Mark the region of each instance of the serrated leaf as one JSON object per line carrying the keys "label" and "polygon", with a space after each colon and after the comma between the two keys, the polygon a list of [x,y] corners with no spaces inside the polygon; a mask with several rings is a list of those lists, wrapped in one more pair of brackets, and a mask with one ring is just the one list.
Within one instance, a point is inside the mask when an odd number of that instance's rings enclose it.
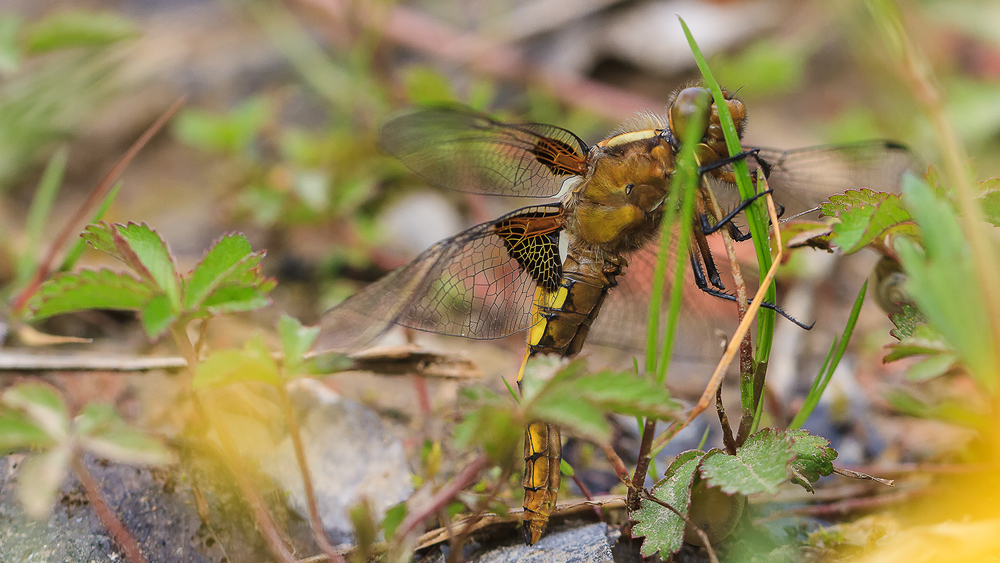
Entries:
{"label": "serrated leaf", "polygon": [[297,319],[283,314],[278,323],[278,332],[281,340],[284,357],[283,363],[286,371],[286,378],[298,373],[301,366],[304,354],[309,351],[319,334],[319,327],[304,327]]}
{"label": "serrated leaf", "polygon": [[27,27],[25,31],[27,50],[32,53],[41,53],[59,49],[78,47],[91,47],[108,45],[139,35],[136,25],[129,20],[111,12],[87,12],[74,10],[57,12]]}
{"label": "serrated leaf", "polygon": [[842,196],[831,196],[831,201],[837,201],[823,206],[824,214],[829,210],[837,210],[836,215],[841,221],[833,225],[832,243],[840,248],[846,253],[852,253],[866,246],[874,240],[882,237],[891,232],[900,231],[907,233],[915,232],[909,212],[905,209],[899,196],[865,189],[846,193]]}
{"label": "serrated leaf", "polygon": [[196,366],[193,382],[194,389],[215,388],[238,382],[258,381],[276,386],[282,384],[278,366],[259,335],[247,341],[242,349],[225,349],[214,352]]}
{"label": "serrated leaf", "polygon": [[4,392],[0,401],[9,408],[20,410],[32,421],[55,441],[61,441],[69,435],[69,422],[67,408],[61,396],[52,388],[46,385],[35,383],[24,383],[8,389]]}
{"label": "serrated leaf", "polygon": [[837,458],[838,452],[830,446],[830,441],[820,436],[812,435],[808,431],[800,429],[792,429],[785,432],[787,436],[791,438],[795,457],[792,466],[793,470],[807,479],[809,483],[815,482],[822,476],[827,476],[833,472],[833,460]]}
{"label": "serrated leaf", "polygon": [[228,234],[215,241],[192,271],[186,276],[184,307],[189,310],[197,308],[205,297],[209,295],[216,286],[223,282],[232,271],[236,270],[241,263],[247,261],[252,257],[253,251],[251,246],[243,234]]}
{"label": "serrated leaf", "polygon": [[267,290],[253,287],[225,285],[216,288],[203,302],[202,306],[208,311],[216,314],[221,313],[244,312],[259,309],[270,305],[271,299],[267,294]]}
{"label": "serrated leaf", "polygon": [[68,471],[73,450],[71,444],[65,443],[47,451],[28,456],[21,464],[18,471],[18,481],[17,494],[22,504],[25,513],[36,519],[43,519],[48,515],[55,502],[57,494]]}
{"label": "serrated leaf", "polygon": [[152,297],[153,291],[147,284],[127,274],[114,272],[107,270],[86,270],[78,273],[63,273],[44,283],[31,301],[32,319],[39,319],[70,312],[95,309],[128,310],[141,310]]}
{"label": "serrated leaf", "polygon": [[140,321],[145,331],[150,338],[156,338],[166,331],[177,318],[177,313],[165,294],[159,294],[150,299],[143,307],[140,312]]}
{"label": "serrated leaf", "polygon": [[917,355],[936,355],[942,353],[950,353],[954,351],[942,335],[929,325],[925,324],[918,324],[913,329],[909,337],[904,338],[899,342],[885,346],[890,351],[882,360],[886,363]]}
{"label": "serrated leaf", "polygon": [[901,312],[890,315],[890,319],[895,328],[890,331],[890,335],[901,341],[905,338],[912,336],[917,327],[927,322],[926,317],[913,305],[909,303],[898,303]]}
{"label": "serrated leaf", "polygon": [[95,249],[110,255],[120,260],[124,261],[114,242],[114,230],[112,226],[106,222],[101,221],[87,226],[81,234],[80,237]]}
{"label": "serrated leaf", "polygon": [[665,419],[676,418],[681,406],[672,398],[667,390],[648,377],[639,376],[632,372],[616,372],[605,370],[597,373],[585,375],[559,386],[569,394],[575,394],[578,400],[586,401],[605,411],[642,417]]}
{"label": "serrated leaf", "polygon": [[31,420],[24,412],[11,409],[1,409],[0,414],[0,456],[15,452],[30,449],[43,448],[53,443],[52,439],[46,431]]}
{"label": "serrated leaf", "polygon": [[606,419],[604,411],[584,401],[576,400],[566,394],[558,396],[547,396],[533,404],[528,412],[528,418],[547,421],[572,430],[576,433],[592,438],[599,442],[607,442],[610,438],[610,427]]}
{"label": "serrated leaf", "polygon": [[[648,557],[659,552],[663,558],[679,550],[682,545],[686,524],[683,519],[672,511],[648,499],[642,499],[638,510],[629,517],[634,521],[633,536],[645,536],[641,548],[641,555]],[[678,455],[665,472],[666,478],[657,483],[651,492],[653,496],[673,507],[682,513],[687,514],[690,500],[691,488],[695,478],[698,466],[705,454],[704,452],[691,450]]]}
{"label": "serrated leaf", "polygon": [[864,207],[874,207],[891,198],[899,199],[897,195],[879,192],[866,188],[854,190],[848,190],[841,194],[835,194],[830,196],[827,202],[820,204],[821,216],[830,217],[836,217],[849,210]]}
{"label": "serrated leaf", "polygon": [[174,261],[164,240],[146,224],[131,222],[125,225],[115,224],[113,236],[116,248],[126,262],[143,277],[147,277],[156,283],[167,296],[172,307],[179,312],[180,306],[180,293],[179,280]]}
{"label": "serrated leaf", "polygon": [[795,457],[795,452],[792,439],[783,433],[766,428],[749,437],[734,457],[720,450],[710,451],[702,461],[699,470],[702,478],[706,480],[709,486],[718,487],[727,494],[739,493],[749,495],[766,492],[773,494],[781,484],[788,480],[791,475],[790,465]]}

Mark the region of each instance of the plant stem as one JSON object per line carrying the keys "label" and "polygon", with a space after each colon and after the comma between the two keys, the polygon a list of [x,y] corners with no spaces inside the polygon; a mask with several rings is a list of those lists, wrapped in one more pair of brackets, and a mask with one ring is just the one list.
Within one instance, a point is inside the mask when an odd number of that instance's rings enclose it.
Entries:
{"label": "plant stem", "polygon": [[240,489],[250,506],[256,521],[273,555],[282,563],[295,563],[296,559],[286,545],[267,509],[243,470],[240,454],[228,426],[221,417],[211,417],[208,411],[190,386],[198,359],[194,347],[186,332],[187,322],[178,322],[171,328],[171,333],[181,352],[187,361],[190,375],[187,382],[190,395],[203,422],[214,427],[226,459]]}
{"label": "plant stem", "polygon": [[102,525],[108,530],[113,540],[124,552],[126,557],[130,563],[146,563],[146,559],[142,554],[137,543],[131,534],[109,508],[96,482],[83,461],[79,453],[73,456],[73,469],[98,517]]}
{"label": "plant stem", "polygon": [[481,472],[490,466],[491,462],[489,457],[484,454],[476,458],[468,465],[446,485],[435,494],[423,510],[413,513],[408,513],[397,529],[394,535],[394,547],[398,547],[410,533],[426,519],[435,515],[438,509],[448,503],[459,493],[475,481]]}
{"label": "plant stem", "polygon": [[651,418],[646,420],[642,435],[638,459],[635,471],[632,477],[632,483],[627,493],[626,504],[627,509],[630,513],[639,509],[639,492],[644,488],[646,475],[653,456],[651,449],[656,428],[656,420]]}
{"label": "plant stem", "polygon": [[306,458],[300,430],[287,390],[283,384],[276,387],[280,398],[282,410],[285,414],[286,422],[293,445],[297,461],[301,474],[311,528],[317,544],[332,563],[344,563],[343,559],[330,543],[326,536],[324,527],[319,514],[311,475]]}

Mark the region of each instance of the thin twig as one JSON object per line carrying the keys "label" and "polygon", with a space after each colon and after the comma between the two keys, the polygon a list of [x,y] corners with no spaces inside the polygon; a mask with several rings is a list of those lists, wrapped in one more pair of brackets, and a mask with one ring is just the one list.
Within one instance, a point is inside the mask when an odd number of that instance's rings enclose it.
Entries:
{"label": "thin twig", "polygon": [[332,563],[344,563],[343,559],[330,543],[326,535],[324,527],[318,511],[318,506],[301,436],[300,428],[287,391],[282,383],[276,386],[280,398],[282,410],[285,416],[303,483],[304,493],[308,510],[310,523],[316,543]]}
{"label": "thin twig", "polygon": [[661,449],[682,429],[688,425],[710,405],[718,387],[721,383],[725,373],[735,356],[744,334],[749,330],[749,326],[763,301],[767,288],[771,282],[782,259],[783,254],[778,221],[773,199],[769,193],[766,197],[769,212],[777,242],[777,254],[770,268],[762,280],[755,296],[748,309],[747,313],[736,330],[734,337],[729,343],[724,354],[697,404],[689,413],[684,421],[671,424],[666,431],[659,435],[654,442],[648,457]]}
{"label": "thin twig", "polygon": [[39,264],[32,279],[12,302],[11,309],[16,312],[21,311],[49,274],[56,257],[79,226],[89,217],[93,210],[106,196],[120,176],[146,144],[166,125],[173,116],[186,102],[186,97],[181,97],[176,101],[135,141],[89,195],[54,239],[43,259]]}
{"label": "thin twig", "polygon": [[187,364],[186,360],[180,356],[164,357],[111,356],[105,355],[92,356],[83,354],[61,355],[45,355],[24,353],[0,352],[0,371],[101,371],[128,372],[184,368]]}
{"label": "thin twig", "polygon": [[686,515],[669,504],[654,496],[648,490],[644,489],[642,491],[644,498],[654,502],[671,511],[684,521],[686,525],[693,529],[702,541],[709,557],[711,563],[719,563],[718,559],[712,547],[707,534],[701,528],[693,523]]}
{"label": "thin twig", "polygon": [[113,541],[123,550],[130,563],[146,563],[146,559],[143,555],[137,543],[131,534],[109,508],[97,483],[87,468],[80,455],[76,453],[73,457],[73,469],[98,517],[101,523],[109,532]]}
{"label": "thin twig", "polygon": [[211,425],[215,430],[229,468],[236,480],[238,486],[250,506],[256,521],[273,555],[282,563],[295,563],[295,558],[289,549],[256,490],[245,474],[238,448],[226,422],[222,417],[213,417],[192,388],[191,382],[198,360],[197,354],[187,334],[187,322],[179,321],[171,328],[171,333],[178,347],[187,361],[191,377],[187,378],[187,389],[202,423]]}

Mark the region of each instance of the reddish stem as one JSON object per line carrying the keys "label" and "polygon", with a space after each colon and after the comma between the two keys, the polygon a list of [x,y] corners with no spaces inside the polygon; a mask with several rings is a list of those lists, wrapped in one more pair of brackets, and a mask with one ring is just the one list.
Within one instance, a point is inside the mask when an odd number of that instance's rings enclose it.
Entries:
{"label": "reddish stem", "polygon": [[309,519],[316,543],[332,563],[344,563],[344,560],[331,544],[326,536],[322,521],[320,517],[310,472],[306,458],[299,426],[286,389],[283,385],[278,385],[277,388],[294,448],[297,462],[300,469],[309,515]]}
{"label": "reddish stem", "polygon": [[441,507],[445,506],[463,490],[475,482],[481,472],[488,468],[491,464],[490,457],[481,454],[468,465],[446,485],[435,494],[428,504],[419,512],[409,513],[400,524],[394,536],[397,544],[410,534],[415,528],[428,518],[434,516]]}
{"label": "reddish stem", "polygon": [[81,223],[87,220],[92,211],[106,196],[120,176],[139,152],[169,121],[173,116],[186,102],[186,97],[181,97],[170,106],[128,149],[77,210],[54,239],[43,259],[39,264],[32,279],[13,301],[11,307],[14,312],[20,312],[49,274],[57,255]]}
{"label": "reddish stem", "polygon": [[97,484],[78,453],[73,459],[73,468],[79,481],[83,486],[88,499],[93,507],[101,523],[109,532],[113,541],[121,548],[130,563],[146,563],[146,559],[141,552],[137,543],[130,533],[109,508]]}

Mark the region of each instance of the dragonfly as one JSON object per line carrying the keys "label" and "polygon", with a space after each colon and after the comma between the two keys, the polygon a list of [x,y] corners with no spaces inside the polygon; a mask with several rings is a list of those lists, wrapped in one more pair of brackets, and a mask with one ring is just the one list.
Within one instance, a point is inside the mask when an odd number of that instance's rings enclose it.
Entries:
{"label": "dragonfly", "polygon": [[[764,173],[772,190],[781,196],[820,190],[827,195],[853,188],[892,189],[911,156],[906,147],[886,140],[788,150],[744,146],[744,152],[730,158],[711,91],[694,85],[675,93],[664,115],[641,113],[592,146],[567,129],[541,123],[506,123],[460,105],[410,108],[389,119],[380,130],[380,144],[425,181],[445,189],[497,196],[552,198],[553,202],[527,206],[468,229],[438,243],[324,314],[318,348],[350,352],[365,346],[394,326],[477,339],[497,339],[527,330],[527,348],[517,380],[520,386],[526,360],[545,353],[569,358],[578,354],[591,333],[601,333],[600,312],[608,310],[604,333],[620,334],[622,325],[645,326],[646,309],[624,301],[641,281],[628,276],[629,265],[654,253],[665,208],[672,203],[670,191],[681,139],[695,122],[703,125],[696,151],[703,180],[689,252],[697,288],[723,299],[736,300],[723,285],[705,237],[725,226],[736,239],[747,239],[731,219],[747,202],[739,202],[725,218],[709,214],[707,191],[735,193],[732,163],[738,158]],[[558,426],[533,421],[525,429],[522,530],[527,544],[538,542],[545,530],[560,487],[561,436]],[[742,101],[727,93],[724,100],[742,138],[747,112]]]}

